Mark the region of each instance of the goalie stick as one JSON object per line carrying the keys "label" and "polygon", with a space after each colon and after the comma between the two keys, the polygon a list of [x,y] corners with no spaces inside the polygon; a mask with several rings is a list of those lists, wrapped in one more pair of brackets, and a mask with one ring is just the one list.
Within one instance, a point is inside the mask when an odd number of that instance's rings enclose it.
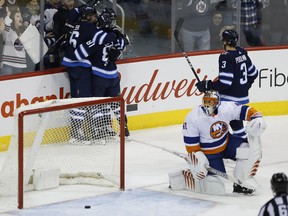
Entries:
{"label": "goalie stick", "polygon": [[[210,172],[221,177],[227,179],[225,180],[233,181],[231,182],[236,183],[249,189],[255,189],[255,187],[249,184],[245,184],[241,181],[235,177],[227,174],[209,166],[210,165],[205,165],[205,168]],[[161,149],[172,154],[173,154],[184,159],[188,164],[191,164],[190,160],[188,158],[185,154],[172,150],[164,148]]]}
{"label": "goalie stick", "polygon": [[[253,185],[248,183],[244,183],[235,177],[227,174],[209,166],[210,165],[206,165],[205,168],[210,172],[232,182],[240,185],[249,189],[255,190],[254,189],[258,186],[253,186]],[[175,155],[183,159],[189,164],[191,164],[190,160],[189,160],[188,156],[180,152],[172,150],[162,147],[157,146],[152,144],[140,141],[134,140],[135,142],[156,148],[157,148]]]}
{"label": "goalie stick", "polygon": [[195,70],[186,53],[184,50],[184,49],[180,41],[179,40],[179,36],[180,30],[184,22],[184,20],[185,19],[181,18],[177,21],[176,26],[174,32],[174,37],[179,47],[183,54],[191,69],[198,82],[200,82],[200,80],[198,76],[196,71]]}

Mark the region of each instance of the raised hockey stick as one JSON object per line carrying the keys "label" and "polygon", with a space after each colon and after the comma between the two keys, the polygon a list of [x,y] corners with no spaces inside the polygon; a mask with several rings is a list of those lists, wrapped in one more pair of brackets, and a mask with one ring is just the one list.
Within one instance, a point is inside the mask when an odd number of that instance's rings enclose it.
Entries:
{"label": "raised hockey stick", "polygon": [[180,30],[183,24],[184,20],[185,19],[181,18],[177,21],[176,26],[174,32],[174,37],[179,47],[183,54],[191,69],[198,82],[200,82],[200,80],[198,76],[196,71],[195,70],[186,53],[184,50],[184,49],[179,39],[179,36]]}
{"label": "raised hockey stick", "polygon": [[[236,183],[249,189],[251,189],[253,190],[257,188],[257,185],[253,186],[253,185],[248,183],[244,183],[235,177],[222,172],[216,169],[209,166],[209,165],[205,165],[206,169],[210,172],[234,183]],[[191,163],[187,155],[177,151],[172,150],[162,147],[157,146],[152,144],[140,141],[134,140],[135,142],[156,148],[160,149],[167,152],[171,153],[179,157],[184,159],[188,164],[192,164]]]}

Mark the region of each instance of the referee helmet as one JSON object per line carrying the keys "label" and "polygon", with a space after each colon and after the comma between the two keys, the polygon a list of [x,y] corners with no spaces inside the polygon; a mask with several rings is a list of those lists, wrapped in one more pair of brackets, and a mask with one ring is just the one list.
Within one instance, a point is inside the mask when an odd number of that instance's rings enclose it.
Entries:
{"label": "referee helmet", "polygon": [[271,187],[273,191],[274,195],[276,195],[287,194],[288,190],[288,181],[287,176],[283,173],[274,173],[271,179]]}

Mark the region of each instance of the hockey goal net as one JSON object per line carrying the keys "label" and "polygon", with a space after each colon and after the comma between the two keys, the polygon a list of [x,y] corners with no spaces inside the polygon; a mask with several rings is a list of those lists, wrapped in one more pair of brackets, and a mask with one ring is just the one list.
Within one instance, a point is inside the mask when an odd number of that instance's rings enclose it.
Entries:
{"label": "hockey goal net", "polygon": [[25,195],[27,191],[36,190],[40,191],[53,188],[63,184],[84,184],[119,187],[124,191],[124,145],[125,141],[124,132],[124,100],[120,97],[114,98],[84,98],[55,100],[51,100],[18,108],[14,113],[14,130],[6,156],[4,163],[0,171],[0,200],[6,197],[15,197],[15,204],[20,208],[24,208]]}

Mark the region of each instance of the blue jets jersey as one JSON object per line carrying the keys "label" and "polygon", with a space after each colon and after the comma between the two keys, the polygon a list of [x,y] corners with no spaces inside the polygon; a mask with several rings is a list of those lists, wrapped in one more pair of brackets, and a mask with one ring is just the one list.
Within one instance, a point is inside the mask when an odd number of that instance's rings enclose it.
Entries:
{"label": "blue jets jersey", "polygon": [[76,49],[74,53],[76,58],[79,60],[83,59],[87,59],[91,62],[92,66],[92,72],[93,74],[104,78],[111,79],[118,77],[118,73],[117,68],[115,61],[111,61],[109,58],[109,50],[113,47],[119,50],[123,50],[125,48],[125,44],[124,40],[121,36],[117,37],[115,33],[111,30],[100,28],[93,38],[93,39],[86,42],[82,44]]}
{"label": "blue jets jersey", "polygon": [[250,87],[258,75],[258,71],[255,66],[252,62],[247,53],[244,49],[240,47],[236,47],[236,50],[232,50],[226,51],[219,56],[219,73],[218,80],[212,83],[212,89],[217,90],[219,93],[222,101],[234,101],[243,104],[249,103],[248,92]]}
{"label": "blue jets jersey", "polygon": [[[75,56],[74,52],[77,47],[78,47],[83,43],[89,40],[94,37],[94,36],[98,31],[96,26],[95,23],[94,23],[87,21],[80,21],[75,24],[75,25],[74,29],[71,34],[67,41],[65,47],[64,45],[65,54],[62,61],[62,65],[68,67],[76,67],[80,66],[85,67],[91,67],[91,63],[89,59],[76,59]],[[94,43],[101,43],[98,41]]]}

